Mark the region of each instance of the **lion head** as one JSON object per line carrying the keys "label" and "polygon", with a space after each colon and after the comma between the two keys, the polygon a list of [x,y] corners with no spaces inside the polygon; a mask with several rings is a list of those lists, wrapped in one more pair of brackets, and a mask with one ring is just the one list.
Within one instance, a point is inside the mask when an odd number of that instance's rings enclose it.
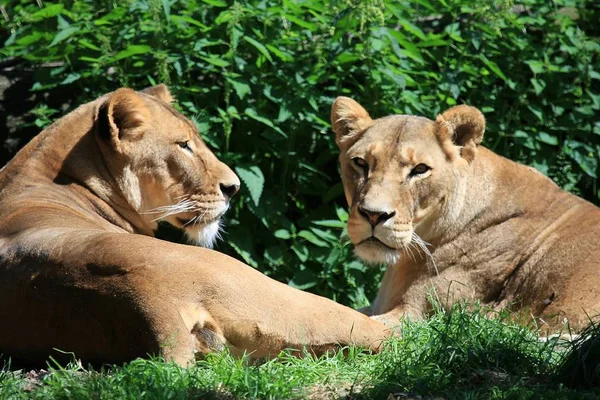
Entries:
{"label": "lion head", "polygon": [[221,218],[228,208],[230,199],[239,189],[240,181],[231,169],[217,159],[202,140],[196,127],[193,123],[175,110],[170,104],[172,98],[166,86],[160,85],[138,92],[124,87],[107,96],[105,101],[99,105],[96,115],[96,136],[107,167],[127,201],[149,225],[156,227],[157,220],[164,220],[184,230],[191,241],[202,246],[211,247],[218,236]]}
{"label": "lion head", "polygon": [[350,207],[350,214],[347,226],[349,236],[359,257],[369,262],[395,264],[405,252],[411,252],[411,247],[418,246],[427,253],[426,240],[435,240],[437,229],[459,212],[463,204],[464,183],[485,129],[485,121],[481,112],[475,108],[463,105],[452,108],[437,117],[436,122],[423,117],[404,115],[395,115],[373,120],[361,105],[348,97],[338,97],[333,105],[331,119],[340,153],[341,170],[346,199]]}

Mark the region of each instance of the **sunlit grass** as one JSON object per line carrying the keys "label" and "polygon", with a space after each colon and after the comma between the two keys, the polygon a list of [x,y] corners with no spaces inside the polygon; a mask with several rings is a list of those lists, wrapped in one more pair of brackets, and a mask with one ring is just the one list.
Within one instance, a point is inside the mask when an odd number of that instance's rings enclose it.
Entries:
{"label": "sunlit grass", "polygon": [[586,348],[581,340],[572,344],[557,338],[541,342],[535,331],[510,321],[506,312],[490,318],[485,310],[456,306],[449,312],[438,311],[426,322],[403,321],[401,325],[402,337],[390,340],[380,354],[370,355],[353,348],[343,352],[319,358],[308,356],[299,359],[283,352],[277,359],[253,365],[242,359],[235,359],[226,353],[215,354],[187,369],[158,359],[136,360],[128,364],[100,370],[86,369],[75,363],[62,368],[54,366],[40,376],[27,371],[11,371],[6,367],[0,374],[0,399],[55,398],[83,399],[96,398],[108,399],[269,398],[387,398],[391,394],[397,397],[416,395],[450,398],[595,398],[600,392],[592,387],[598,384],[598,332],[597,326],[589,329]]}

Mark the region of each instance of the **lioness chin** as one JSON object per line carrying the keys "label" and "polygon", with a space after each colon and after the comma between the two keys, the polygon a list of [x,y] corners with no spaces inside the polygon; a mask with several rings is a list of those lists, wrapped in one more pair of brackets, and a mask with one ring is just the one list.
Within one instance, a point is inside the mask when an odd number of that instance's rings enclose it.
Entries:
{"label": "lioness chin", "polygon": [[384,325],[332,301],[288,287],[227,256],[208,249],[165,242],[152,237],[160,218],[185,230],[192,241],[208,247],[215,241],[220,219],[240,184],[237,176],[206,147],[193,124],[168,104],[173,99],[164,84],[138,92],[122,88],[74,110],[34,138],[0,172],[0,355],[31,364],[42,363],[50,355],[57,359],[70,351],[81,360],[100,363],[125,361],[155,353],[184,365],[205,353],[228,347],[235,353],[248,352],[253,358],[274,355],[286,348],[305,349],[317,353],[352,343],[375,351],[388,332]]}
{"label": "lioness chin", "polygon": [[585,200],[563,191],[549,179],[532,168],[508,160],[481,146],[485,125],[483,114],[474,107],[458,106],[447,110],[434,121],[419,116],[395,115],[373,120],[362,106],[350,98],[338,97],[333,105],[331,119],[340,153],[341,173],[350,213],[347,229],[357,255],[368,262],[388,264],[378,295],[366,313],[391,325],[397,324],[401,316],[421,317],[431,309],[427,295],[434,289],[447,307],[460,300],[479,301],[498,309],[528,310],[551,329],[557,329],[567,319],[572,329],[581,329],[600,311],[600,209]]}

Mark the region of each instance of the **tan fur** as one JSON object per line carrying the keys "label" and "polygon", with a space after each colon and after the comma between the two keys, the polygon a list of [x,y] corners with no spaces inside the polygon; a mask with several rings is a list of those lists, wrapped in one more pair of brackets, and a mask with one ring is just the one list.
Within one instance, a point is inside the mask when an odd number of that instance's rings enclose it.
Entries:
{"label": "tan fur", "polygon": [[172,100],[165,86],[138,92],[122,88],[74,110],[34,138],[0,172],[0,354],[31,363],[41,362],[49,355],[59,359],[62,354],[52,349],[73,352],[82,360],[96,362],[117,362],[157,353],[184,365],[202,354],[227,346],[238,355],[247,350],[254,357],[271,356],[288,347],[319,352],[350,343],[375,350],[388,332],[383,325],[355,311],[323,298],[290,288],[229,257],[209,249],[169,243],[151,237],[160,218],[184,229],[193,242],[210,246],[218,232],[219,222],[239,184],[238,177],[207,148],[193,124],[162,100]]}
{"label": "tan fur", "polygon": [[[434,292],[446,307],[459,300],[478,301],[498,309],[528,310],[550,329],[560,328],[565,320],[576,330],[586,325],[600,310],[600,209],[582,199],[563,191],[549,179],[533,169],[516,163],[497,155],[480,145],[485,128],[485,120],[480,111],[468,106],[453,107],[432,121],[422,117],[398,115],[372,120],[362,106],[348,98],[338,98],[333,107],[332,122],[340,150],[342,178],[350,210],[348,232],[358,256],[370,262],[388,264],[378,295],[366,313],[393,326],[403,314],[421,318],[432,308],[427,296]],[[420,163],[431,168],[422,174],[414,173]]]}

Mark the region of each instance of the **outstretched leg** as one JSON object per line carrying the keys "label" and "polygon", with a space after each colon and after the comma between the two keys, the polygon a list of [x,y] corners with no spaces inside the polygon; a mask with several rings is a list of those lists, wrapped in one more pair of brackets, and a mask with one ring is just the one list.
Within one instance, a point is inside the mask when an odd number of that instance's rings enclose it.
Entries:
{"label": "outstretched leg", "polygon": [[1,262],[0,277],[12,275],[11,279],[0,280],[13,283],[12,289],[0,283],[0,302],[15,306],[0,310],[0,316],[9,328],[0,330],[0,349],[7,354],[24,351],[31,355],[48,354],[52,348],[72,351],[80,358],[105,362],[121,361],[148,354],[161,354],[181,364],[191,361],[195,356],[227,346],[238,352],[246,351],[257,357],[273,355],[286,348],[306,348],[317,353],[342,345],[353,344],[376,351],[388,332],[383,325],[355,311],[324,298],[300,291],[275,281],[230,257],[207,249],[174,244],[139,235],[54,230],[44,241],[42,252],[9,255]]}

